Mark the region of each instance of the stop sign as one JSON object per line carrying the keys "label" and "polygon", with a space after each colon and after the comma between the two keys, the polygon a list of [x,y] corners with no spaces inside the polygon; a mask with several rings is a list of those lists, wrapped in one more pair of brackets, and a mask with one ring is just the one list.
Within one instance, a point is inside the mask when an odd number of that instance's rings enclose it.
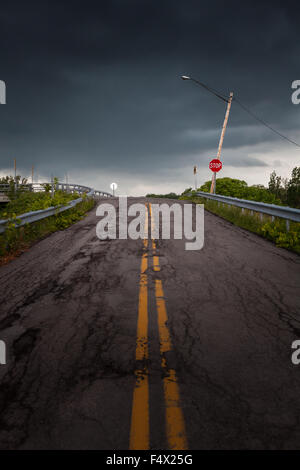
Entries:
{"label": "stop sign", "polygon": [[211,160],[209,164],[209,168],[214,172],[218,172],[219,171],[222,169],[222,162],[218,159],[215,159]]}

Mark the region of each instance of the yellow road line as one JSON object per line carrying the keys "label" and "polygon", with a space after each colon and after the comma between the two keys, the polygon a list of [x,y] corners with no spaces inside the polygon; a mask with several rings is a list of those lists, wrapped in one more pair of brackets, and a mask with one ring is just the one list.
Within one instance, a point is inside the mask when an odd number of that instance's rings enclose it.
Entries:
{"label": "yellow road line", "polygon": [[[135,371],[136,381],[133,396],[131,423],[130,442],[129,448],[132,450],[145,450],[149,449],[149,392],[148,369],[144,362],[148,359],[148,284],[147,277],[148,259],[147,254],[148,240],[144,238],[144,251],[142,256],[140,280],[138,316],[136,347],[136,360],[140,362],[140,367]],[[148,225],[148,213],[146,212],[145,235]]]}
{"label": "yellow road line", "polygon": [[[156,304],[158,319],[158,324],[160,343],[161,365],[165,374],[163,381],[166,412],[166,432],[169,449],[176,450],[184,450],[188,449],[184,418],[180,403],[180,393],[175,370],[169,368],[166,359],[165,354],[172,350],[172,343],[170,333],[167,324],[168,319],[162,283],[161,279],[155,279],[155,290]],[[159,258],[156,254],[156,245],[154,240],[152,240],[153,260],[153,267],[155,271],[160,271]],[[151,204],[149,204],[149,209],[151,216],[151,227],[154,223],[152,215]]]}
{"label": "yellow road line", "polygon": [[[153,258],[153,267],[154,271],[160,271],[159,258],[155,253],[156,247],[156,245],[153,239],[152,242]],[[151,222],[152,224],[152,220],[151,218]]]}
{"label": "yellow road line", "polygon": [[155,289],[156,303],[158,318],[158,324],[160,340],[160,351],[162,358],[161,364],[165,374],[163,381],[166,410],[166,431],[169,448],[173,450],[184,450],[188,448],[186,436],[184,419],[180,403],[180,396],[175,369],[169,369],[167,363],[165,354],[173,349],[170,334],[167,325],[168,320],[162,284],[161,280],[157,279],[155,281]]}

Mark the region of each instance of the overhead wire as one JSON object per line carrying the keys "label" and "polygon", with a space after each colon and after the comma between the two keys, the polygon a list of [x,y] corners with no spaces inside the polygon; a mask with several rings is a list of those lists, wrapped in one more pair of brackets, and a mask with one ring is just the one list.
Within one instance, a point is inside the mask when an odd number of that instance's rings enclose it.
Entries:
{"label": "overhead wire", "polygon": [[283,134],[274,128],[265,121],[252,112],[252,111],[243,104],[235,97],[234,96],[233,100],[238,103],[241,108],[243,109],[251,116],[259,122],[265,126],[270,130],[282,138],[286,140],[291,143],[300,148],[300,144],[299,144]]}
{"label": "overhead wire", "polygon": [[[278,131],[254,113],[247,107],[238,99],[234,96],[233,101],[237,102],[242,109],[246,112],[253,118],[255,119],[270,130],[282,138],[291,143],[299,148],[300,148],[300,144],[294,141],[285,135]],[[206,89],[213,94],[224,101],[228,103],[229,99],[223,94],[222,93],[191,77],[191,80]]]}

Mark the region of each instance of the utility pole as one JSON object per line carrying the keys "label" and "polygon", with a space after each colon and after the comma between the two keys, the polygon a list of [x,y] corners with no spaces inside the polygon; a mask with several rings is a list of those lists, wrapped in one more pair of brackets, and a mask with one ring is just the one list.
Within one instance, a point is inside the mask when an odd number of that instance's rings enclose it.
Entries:
{"label": "utility pole", "polygon": [[[233,97],[233,92],[230,92],[230,96],[228,100],[227,108],[225,116],[221,134],[219,144],[217,158],[220,159],[223,142],[226,129],[228,121],[231,105]],[[212,177],[212,181],[210,191],[210,193],[215,193],[216,191],[216,172],[214,172]]]}
{"label": "utility pole", "polygon": [[53,199],[54,196],[54,178],[52,173],[51,178],[51,195]]}
{"label": "utility pole", "polygon": [[[233,92],[230,92],[230,97],[228,98],[223,95],[205,84],[197,80],[190,76],[183,75],[180,77],[184,80],[189,80],[193,82],[202,87],[220,99],[227,103],[227,108],[224,121],[220,139],[217,158],[220,159],[221,152],[225,133],[228,121],[231,105],[233,98]],[[214,172],[212,177],[212,181],[210,191],[210,193],[215,193],[216,189],[216,173]]]}
{"label": "utility pole", "polygon": [[17,181],[16,166],[16,158],[14,158],[14,171],[15,187],[15,193],[17,189]]}
{"label": "utility pole", "polygon": [[195,186],[195,190],[197,190],[197,167],[195,164],[194,169]]}
{"label": "utility pole", "polygon": [[65,177],[66,187],[66,191],[69,192],[69,185],[68,187],[69,181],[69,177],[68,172],[66,172]]}
{"label": "utility pole", "polygon": [[32,176],[31,174],[32,180],[32,185],[34,181],[34,166],[32,166]]}

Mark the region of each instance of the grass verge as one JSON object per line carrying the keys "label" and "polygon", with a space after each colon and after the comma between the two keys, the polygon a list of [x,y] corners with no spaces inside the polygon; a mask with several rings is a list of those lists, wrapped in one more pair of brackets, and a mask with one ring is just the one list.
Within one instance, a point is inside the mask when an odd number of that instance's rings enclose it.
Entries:
{"label": "grass verge", "polygon": [[223,203],[198,197],[190,196],[182,196],[180,199],[190,200],[196,203],[204,204],[206,210],[223,218],[240,227],[257,234],[273,242],[278,246],[285,248],[300,254],[300,223],[290,222],[290,230],[287,232],[286,225],[285,219],[275,218],[274,222],[270,216],[253,212],[252,215],[250,210],[244,209],[244,211],[240,208]]}
{"label": "grass verge", "polygon": [[58,230],[63,230],[83,218],[87,211],[91,210],[96,204],[93,198],[86,198],[74,207],[61,213],[30,224],[26,224],[20,227],[13,221],[8,223],[6,231],[0,235],[0,265],[6,264],[8,262],[25,251],[35,242]]}

